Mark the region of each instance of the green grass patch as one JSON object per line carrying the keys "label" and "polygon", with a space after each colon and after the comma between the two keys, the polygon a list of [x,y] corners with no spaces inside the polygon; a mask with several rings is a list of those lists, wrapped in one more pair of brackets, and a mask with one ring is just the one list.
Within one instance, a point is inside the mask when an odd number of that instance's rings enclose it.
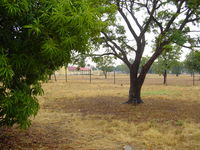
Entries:
{"label": "green grass patch", "polygon": [[151,91],[144,91],[142,92],[142,96],[150,96],[163,95],[174,95],[178,94],[178,91],[163,90],[162,90],[155,90]]}

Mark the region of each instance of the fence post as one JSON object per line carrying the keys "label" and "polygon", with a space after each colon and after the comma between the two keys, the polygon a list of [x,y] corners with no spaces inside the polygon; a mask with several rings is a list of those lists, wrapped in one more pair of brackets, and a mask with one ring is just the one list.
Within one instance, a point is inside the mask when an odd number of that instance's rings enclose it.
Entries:
{"label": "fence post", "polygon": [[114,72],[114,85],[116,81],[115,79],[116,75],[115,77],[115,69]]}
{"label": "fence post", "polygon": [[193,86],[195,86],[195,74],[193,70]]}
{"label": "fence post", "polygon": [[54,73],[54,77],[55,81],[57,81],[55,71]]}
{"label": "fence post", "polygon": [[67,66],[65,66],[65,79],[67,83]]}
{"label": "fence post", "polygon": [[92,73],[91,72],[91,68],[90,71],[90,84],[91,82],[91,77]]}

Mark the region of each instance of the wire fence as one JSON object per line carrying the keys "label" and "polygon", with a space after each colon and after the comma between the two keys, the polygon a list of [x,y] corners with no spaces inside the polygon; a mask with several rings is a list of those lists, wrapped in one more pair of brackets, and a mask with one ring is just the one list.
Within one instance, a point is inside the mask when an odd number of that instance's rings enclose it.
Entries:
{"label": "wire fence", "polygon": [[[76,74],[71,73],[59,74],[55,74],[51,76],[51,81],[54,82],[60,82],[79,83],[90,83],[92,84],[97,83],[118,84],[124,85],[128,84],[129,86],[129,74],[124,74],[116,72],[110,72],[107,74],[107,78],[102,74],[96,74],[91,71],[91,72]],[[182,74],[178,76],[172,74],[168,74],[167,77],[167,85],[175,85],[186,86],[190,86],[194,85],[195,86],[199,86],[200,84],[200,74],[195,74],[194,76],[187,74]],[[162,85],[163,83],[163,77],[162,75],[152,74],[147,74],[144,84],[149,85]]]}

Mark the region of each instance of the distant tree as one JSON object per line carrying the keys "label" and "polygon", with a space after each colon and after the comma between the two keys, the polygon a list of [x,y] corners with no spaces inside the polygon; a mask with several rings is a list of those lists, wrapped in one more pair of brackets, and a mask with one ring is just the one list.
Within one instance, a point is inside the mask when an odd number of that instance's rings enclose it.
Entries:
{"label": "distant tree", "polygon": [[45,81],[52,72],[70,61],[71,57],[71,52],[82,53],[89,50],[91,45],[87,44],[91,37],[99,36],[99,31],[109,22],[105,21],[101,21],[101,18],[106,16],[103,14],[113,10],[110,6],[105,3],[105,0],[78,0],[74,1],[70,0],[19,0],[1,0],[0,3],[0,126],[6,125],[11,126],[16,123],[21,127],[26,128],[31,124],[30,117],[37,114],[39,108],[39,104],[36,96],[42,94],[41,81]]}
{"label": "distant tree", "polygon": [[130,73],[130,71],[126,64],[122,63],[122,64],[116,66],[115,70],[118,71],[122,72],[123,73]]}
{"label": "distant tree", "polygon": [[171,73],[176,75],[177,77],[182,73],[184,72],[184,66],[183,62],[179,61],[175,61],[172,66],[170,70],[171,70]]}
{"label": "distant tree", "polygon": [[[153,63],[162,53],[168,45],[172,45],[174,44],[182,46],[192,47],[198,45],[199,35],[198,37],[199,30],[194,31],[190,28],[192,24],[197,27],[200,19],[200,14],[199,10],[200,2],[199,0],[178,0],[180,1],[172,0],[143,0],[145,1],[137,0],[110,0],[110,3],[116,5],[118,12],[122,19],[117,19],[112,25],[102,31],[102,35],[99,41],[106,48],[106,52],[102,52],[101,56],[106,55],[113,55],[124,62],[128,67],[130,71],[130,84],[128,101],[125,103],[134,103],[138,104],[143,103],[141,96],[141,89],[145,79],[146,75],[151,67]],[[155,51],[153,53],[146,62],[140,70],[140,65],[142,57],[144,53],[149,48],[146,46],[150,44],[153,43]],[[190,37],[192,31],[197,33],[197,37]],[[149,33],[153,34],[154,38],[148,39]],[[189,45],[189,40],[192,41],[193,45]],[[133,62],[130,62],[130,56],[133,60]],[[188,45],[184,44],[188,43]]]}
{"label": "distant tree", "polygon": [[200,73],[200,51],[191,51],[186,57],[186,58],[184,62],[185,66],[189,73],[190,71],[191,75],[192,73],[196,72]]}
{"label": "distant tree", "polygon": [[74,60],[73,58],[71,62],[74,62],[71,64],[75,65],[78,65],[78,67],[85,67],[86,65],[86,55],[82,54],[78,54],[80,55],[73,56]]}
{"label": "distant tree", "polygon": [[102,70],[105,77],[106,80],[107,78],[107,74],[108,72],[112,72],[114,69],[113,64],[114,66],[113,57],[107,56],[103,56],[105,57],[99,57],[93,58],[94,62],[96,62],[97,66],[98,69]]}
{"label": "distant tree", "polygon": [[158,74],[162,74],[163,76],[163,84],[167,85],[167,74],[168,72],[178,60],[180,57],[181,52],[181,48],[180,46],[176,46],[168,45],[163,52],[159,57],[157,62],[155,63],[157,63],[157,67],[156,71]]}

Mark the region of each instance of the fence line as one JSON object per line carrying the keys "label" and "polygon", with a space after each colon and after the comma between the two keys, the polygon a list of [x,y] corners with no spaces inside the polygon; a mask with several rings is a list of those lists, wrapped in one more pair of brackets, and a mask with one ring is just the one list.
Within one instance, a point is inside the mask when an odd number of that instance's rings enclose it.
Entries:
{"label": "fence line", "polygon": [[[105,79],[105,76],[101,74],[94,74],[91,70],[88,74],[84,73],[80,74],[74,74],[66,72],[63,74],[56,74],[52,75],[51,80],[52,81],[56,80],[58,82],[70,82],[74,83],[78,82],[85,83],[102,83],[115,84],[119,84],[124,85],[129,84],[129,74],[124,74],[117,72],[109,72],[107,76],[107,79]],[[179,75],[178,77],[175,75],[169,74],[167,78],[167,84],[170,85],[174,85],[193,86],[191,85],[199,86],[200,84],[200,76],[199,74],[195,74],[194,79],[193,76],[186,74]],[[162,85],[163,83],[163,77],[158,75],[152,74],[147,74],[144,84],[149,85]]]}

